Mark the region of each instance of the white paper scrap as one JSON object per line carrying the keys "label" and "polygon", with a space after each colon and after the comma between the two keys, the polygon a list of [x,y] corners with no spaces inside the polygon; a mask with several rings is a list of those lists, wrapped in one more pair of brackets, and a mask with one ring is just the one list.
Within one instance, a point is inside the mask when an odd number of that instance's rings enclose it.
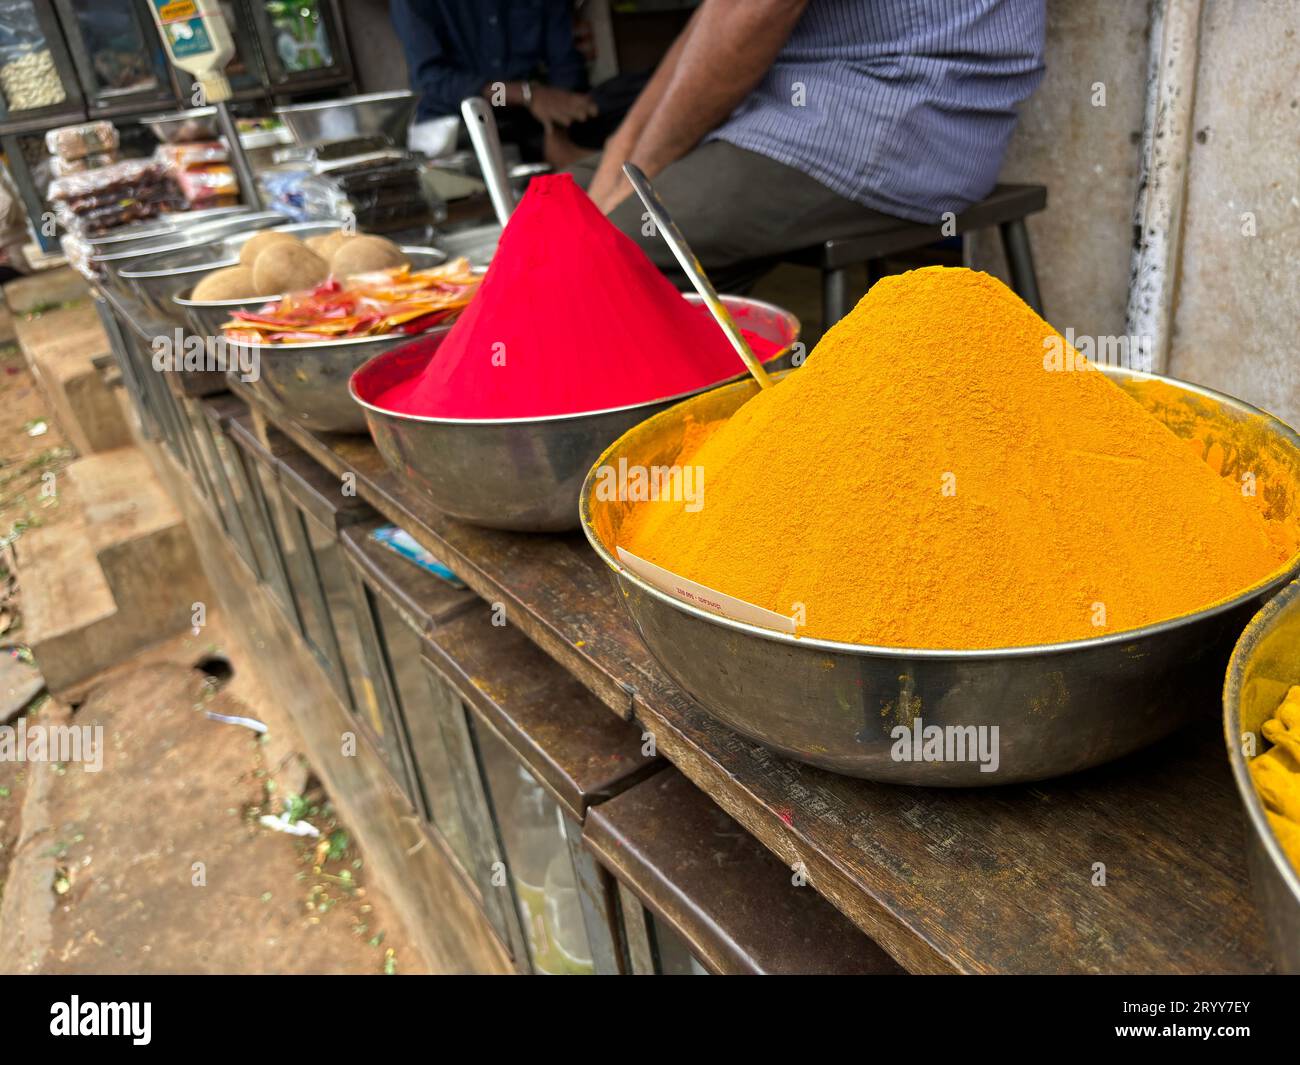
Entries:
{"label": "white paper scrap", "polygon": [[616,552],[623,565],[661,591],[682,601],[723,617],[789,634],[795,634],[796,625],[793,617],[777,613],[706,587],[647,561],[618,546]]}

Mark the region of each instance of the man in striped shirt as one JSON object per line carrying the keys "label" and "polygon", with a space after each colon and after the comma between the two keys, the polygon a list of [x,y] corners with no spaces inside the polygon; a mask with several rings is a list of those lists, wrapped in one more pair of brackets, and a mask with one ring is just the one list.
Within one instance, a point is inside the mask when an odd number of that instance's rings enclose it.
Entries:
{"label": "man in striped shirt", "polygon": [[945,212],[959,212],[991,191],[1016,120],[1016,106],[1034,90],[1043,75],[1044,0],[704,0],[599,158],[574,169],[596,203],[670,274],[673,262],[661,240],[643,235],[642,211],[620,169],[630,159],[654,179],[663,201],[720,287],[736,287],[754,279],[780,254],[863,228],[873,212],[939,225]]}

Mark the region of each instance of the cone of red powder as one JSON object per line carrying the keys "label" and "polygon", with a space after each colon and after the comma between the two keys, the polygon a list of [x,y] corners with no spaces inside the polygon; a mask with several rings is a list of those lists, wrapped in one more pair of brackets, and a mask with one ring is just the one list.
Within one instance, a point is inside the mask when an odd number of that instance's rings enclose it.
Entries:
{"label": "cone of red powder", "polygon": [[[377,396],[376,405],[394,413],[448,419],[538,418],[606,410],[665,399],[699,390],[739,375],[744,368],[728,341],[702,308],[687,302],[631,240],[613,226],[567,174],[536,177],[509,222],[478,293],[445,337],[412,342],[437,349],[422,371]],[[773,342],[746,334],[761,360],[776,354]]]}

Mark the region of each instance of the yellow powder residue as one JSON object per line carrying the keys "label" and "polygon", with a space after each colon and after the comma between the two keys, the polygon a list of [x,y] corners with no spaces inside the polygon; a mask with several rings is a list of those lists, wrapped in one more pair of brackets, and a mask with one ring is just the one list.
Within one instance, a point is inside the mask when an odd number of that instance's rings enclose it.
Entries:
{"label": "yellow powder residue", "polygon": [[632,552],[709,587],[786,615],[805,613],[800,635],[875,645],[934,648],[989,648],[1086,638],[1176,617],[1233,596],[1279,568],[1298,548],[1295,521],[1266,522],[1263,498],[1245,498],[1237,482],[1217,475],[1200,453],[1094,368],[1050,369],[1044,339],[1060,336],[994,277],[963,269],[929,268],[883,279],[820,343],[802,368],[748,402],[727,421],[689,434],[677,462],[705,468],[703,504],[695,513],[670,500],[641,503],[626,517],[618,541]]}
{"label": "yellow powder residue", "polygon": [[1262,733],[1273,746],[1251,761],[1249,767],[1257,791],[1264,805],[1267,818],[1283,849],[1296,871],[1300,874],[1300,686],[1293,686],[1274,716],[1263,724]]}

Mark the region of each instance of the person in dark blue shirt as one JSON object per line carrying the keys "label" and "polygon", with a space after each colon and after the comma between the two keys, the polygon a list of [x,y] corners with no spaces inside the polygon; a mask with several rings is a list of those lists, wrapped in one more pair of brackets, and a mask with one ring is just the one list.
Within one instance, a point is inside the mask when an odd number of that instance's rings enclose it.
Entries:
{"label": "person in dark blue shirt", "polygon": [[527,157],[565,155],[569,128],[595,118],[599,109],[587,90],[586,62],[575,41],[572,0],[391,0],[392,21],[402,41],[413,89],[420,95],[416,122],[459,113],[461,99],[479,94],[501,109],[497,118],[504,139],[520,142]]}

